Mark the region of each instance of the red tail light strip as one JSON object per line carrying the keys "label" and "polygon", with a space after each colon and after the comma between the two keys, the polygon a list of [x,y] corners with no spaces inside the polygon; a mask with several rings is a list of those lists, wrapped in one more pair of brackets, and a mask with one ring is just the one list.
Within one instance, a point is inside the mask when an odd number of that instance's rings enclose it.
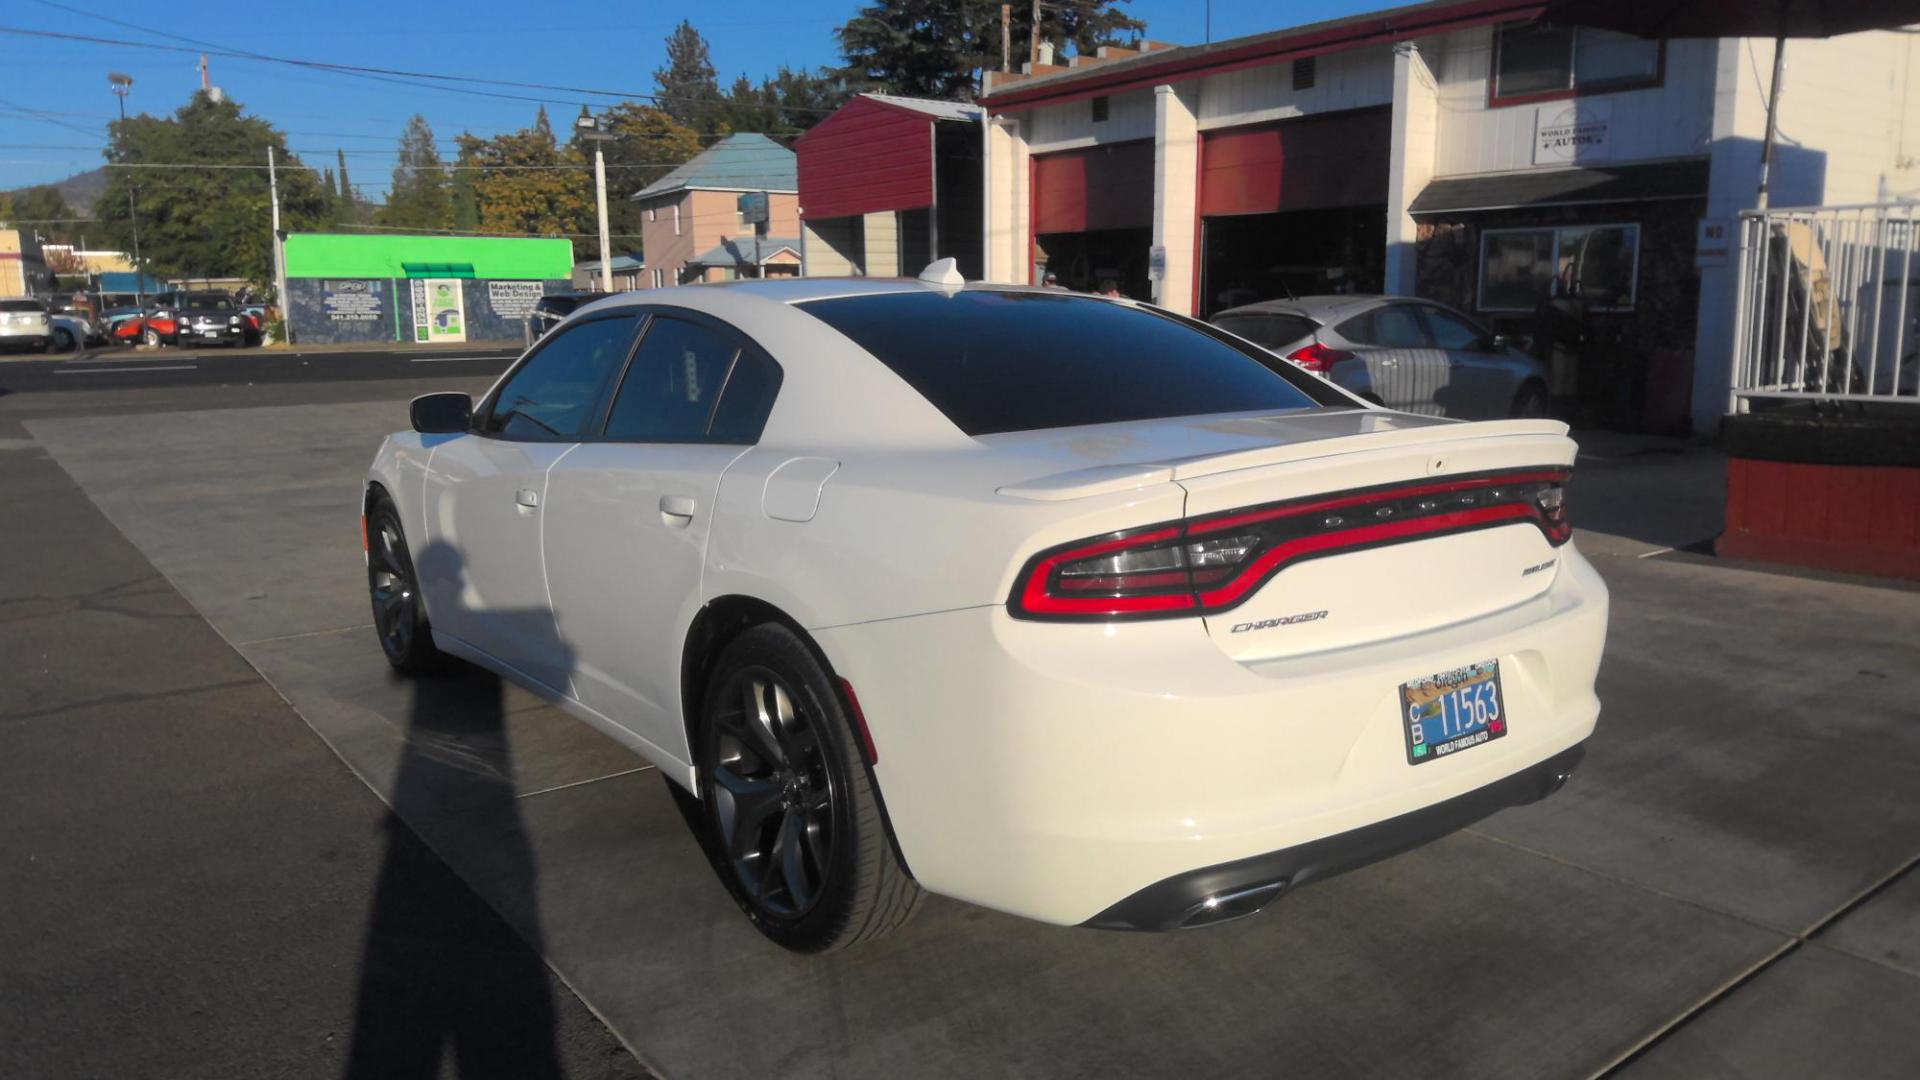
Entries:
{"label": "red tail light strip", "polygon": [[[1554,547],[1567,541],[1571,530],[1562,508],[1551,515],[1540,503],[1547,493],[1564,488],[1569,469],[1534,469],[1482,474],[1439,481],[1397,484],[1229,512],[1184,522],[1167,523],[1060,546],[1035,556],[1024,569],[1008,608],[1020,618],[1067,620],[1162,618],[1227,610],[1241,602],[1286,566],[1319,556],[1522,522],[1534,523]],[[1120,565],[1126,552],[1149,554],[1200,536],[1224,548],[1238,548],[1251,558],[1243,565],[1129,570]],[[1500,493],[1502,502],[1443,509],[1415,504],[1411,516],[1343,525],[1340,515],[1315,524],[1301,519],[1308,515],[1351,508],[1374,507],[1376,519],[1407,510],[1402,501],[1478,490]],[[1103,556],[1116,556],[1114,568],[1081,569],[1069,580],[1061,568]],[[1317,527],[1326,530],[1289,537],[1287,531]],[[1531,486],[1526,492],[1500,492],[1500,488]],[[1221,537],[1240,529],[1247,535]],[[1099,591],[1107,595],[1069,595]]]}
{"label": "red tail light strip", "polygon": [[1382,545],[1387,542],[1411,540],[1427,535],[1458,532],[1508,521],[1520,521],[1538,517],[1525,506],[1507,504],[1466,511],[1364,526],[1302,538],[1275,546],[1264,553],[1244,571],[1222,587],[1200,594],[1202,605],[1209,610],[1223,609],[1236,603],[1283,566],[1313,555]]}

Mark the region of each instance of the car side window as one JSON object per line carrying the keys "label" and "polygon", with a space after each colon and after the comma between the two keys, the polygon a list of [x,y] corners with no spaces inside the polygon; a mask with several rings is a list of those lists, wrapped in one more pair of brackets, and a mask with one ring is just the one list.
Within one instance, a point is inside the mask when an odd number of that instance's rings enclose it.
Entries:
{"label": "car side window", "polygon": [[618,441],[750,443],[758,439],[781,379],[778,366],[753,346],[719,329],[674,316],[656,316],[649,326],[615,398],[605,431],[605,438]]}
{"label": "car side window", "polygon": [[1479,327],[1458,316],[1439,308],[1428,306],[1422,308],[1436,347],[1448,350],[1477,351],[1485,348],[1489,335]]}
{"label": "car side window", "polygon": [[627,356],[638,317],[626,314],[577,324],[548,339],[500,388],[479,428],[482,432],[516,440],[535,441],[582,438],[596,416],[606,386]]}

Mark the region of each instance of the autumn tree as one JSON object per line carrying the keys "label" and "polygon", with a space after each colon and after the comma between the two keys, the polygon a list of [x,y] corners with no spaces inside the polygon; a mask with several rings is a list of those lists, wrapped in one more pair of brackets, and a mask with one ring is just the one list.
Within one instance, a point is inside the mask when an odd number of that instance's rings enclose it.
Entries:
{"label": "autumn tree", "polygon": [[[587,234],[597,224],[590,164],[573,145],[558,145],[543,105],[532,127],[484,139],[463,133],[458,139],[461,163],[476,170],[472,182],[478,231],[492,233],[548,235]],[[575,236],[576,254],[598,248],[582,236]]]}
{"label": "autumn tree", "polygon": [[[160,118],[145,114],[111,122],[107,185],[95,205],[96,219],[115,245],[131,252],[134,239],[128,212],[129,192],[137,205],[141,253],[148,270],[162,275],[244,277],[264,286],[271,280],[271,210],[266,167],[269,147],[277,157],[282,228],[288,232],[312,231],[332,224],[336,204],[321,191],[320,177],[287,149],[283,135],[265,120],[244,114],[239,103],[200,91],[170,117]],[[150,163],[188,166],[152,169],[138,167]]]}
{"label": "autumn tree", "polygon": [[433,133],[424,116],[416,113],[408,122],[400,139],[397,161],[385,206],[376,215],[376,222],[385,226],[444,231],[454,226],[455,218],[451,184],[447,170],[438,152]]}

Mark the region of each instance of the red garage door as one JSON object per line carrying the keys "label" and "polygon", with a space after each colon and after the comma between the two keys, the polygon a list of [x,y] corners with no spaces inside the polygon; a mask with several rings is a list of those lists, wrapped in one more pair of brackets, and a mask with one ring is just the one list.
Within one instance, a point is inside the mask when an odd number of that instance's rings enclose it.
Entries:
{"label": "red garage door", "polygon": [[1387,107],[1318,115],[1253,126],[1218,130],[1203,134],[1199,212],[1202,217],[1319,209],[1384,203],[1387,195],[1392,117]]}
{"label": "red garage door", "polygon": [[1154,153],[1152,141],[1143,140],[1040,155],[1032,158],[1033,230],[1035,234],[1075,233],[1152,226]]}

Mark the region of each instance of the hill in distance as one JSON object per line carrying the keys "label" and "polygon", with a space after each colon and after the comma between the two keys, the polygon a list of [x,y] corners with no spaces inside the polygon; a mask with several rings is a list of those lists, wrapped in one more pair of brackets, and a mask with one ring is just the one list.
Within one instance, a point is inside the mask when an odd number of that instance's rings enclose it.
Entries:
{"label": "hill in distance", "polygon": [[42,187],[51,187],[58,190],[68,205],[78,213],[90,216],[94,204],[104,191],[107,177],[106,170],[102,167],[83,172],[49,184],[33,184],[14,189],[7,194],[16,194]]}

